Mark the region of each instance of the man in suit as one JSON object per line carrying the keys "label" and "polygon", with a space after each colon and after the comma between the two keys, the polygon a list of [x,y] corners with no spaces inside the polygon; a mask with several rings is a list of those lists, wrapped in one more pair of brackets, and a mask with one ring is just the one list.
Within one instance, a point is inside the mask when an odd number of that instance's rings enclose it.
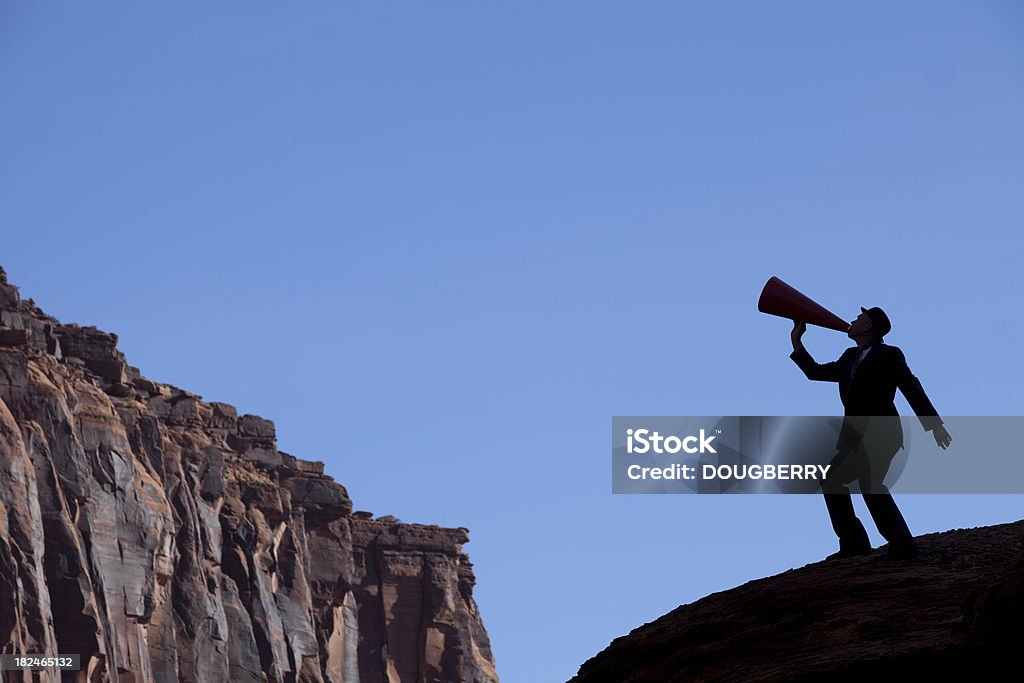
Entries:
{"label": "man in suit", "polygon": [[908,526],[883,481],[893,458],[903,446],[903,433],[894,400],[897,388],[901,391],[927,431],[931,431],[937,444],[944,449],[950,444],[951,438],[917,378],[911,372],[900,348],[883,344],[883,338],[892,328],[882,308],[864,309],[852,323],[847,334],[857,345],[848,349],[834,362],[817,364],[800,341],[807,324],[796,320],[791,336],[794,350],[790,357],[810,380],[837,382],[845,415],[828,475],[821,485],[833,528],[839,539],[840,550],[827,558],[833,559],[870,554],[871,546],[867,533],[855,513],[847,484],[856,480],[876,527],[889,543],[885,559],[911,559],[917,556],[917,549]]}

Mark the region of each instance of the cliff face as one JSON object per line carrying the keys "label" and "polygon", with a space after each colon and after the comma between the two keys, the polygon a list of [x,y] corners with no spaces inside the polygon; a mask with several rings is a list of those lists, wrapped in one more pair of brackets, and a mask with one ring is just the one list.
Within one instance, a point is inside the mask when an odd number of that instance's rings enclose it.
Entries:
{"label": "cliff face", "polygon": [[323,473],[323,463],[300,460],[278,450],[273,422],[143,377],[116,348],[117,336],[93,328],[62,324],[21,298],[0,268],[0,653],[80,653],[83,671],[68,680],[164,681],[497,682],[488,639],[472,595],[475,576],[461,546],[468,541],[467,530],[409,524],[354,511],[345,488]]}
{"label": "cliff face", "polygon": [[877,555],[815,564],[751,582],[680,607],[653,622],[637,628],[582,665],[570,683],[670,683],[678,681],[754,681],[939,680],[1008,680],[1018,675],[1019,649],[1024,640],[1024,521],[1011,524],[926,535],[917,539],[922,553],[920,561],[879,561]]}

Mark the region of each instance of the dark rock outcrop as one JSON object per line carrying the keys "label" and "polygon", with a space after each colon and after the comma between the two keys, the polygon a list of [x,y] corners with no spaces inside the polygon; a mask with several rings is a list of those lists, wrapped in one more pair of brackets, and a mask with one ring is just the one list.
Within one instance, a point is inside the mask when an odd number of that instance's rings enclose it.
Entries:
{"label": "dark rock outcrop", "polygon": [[1016,675],[1017,652],[1024,639],[1024,521],[1010,524],[920,536],[922,555],[918,561],[880,561],[877,555],[814,564],[751,582],[683,606],[613,642],[609,647],[583,664],[571,683],[670,683],[680,681],[809,681],[867,680],[1001,680]]}
{"label": "dark rock outcrop", "polygon": [[0,653],[80,653],[84,670],[65,680],[125,681],[496,682],[488,638],[472,596],[474,575],[462,547],[469,532],[354,514],[345,488],[323,472],[323,464],[301,460],[278,450],[273,422],[141,376],[117,349],[117,336],[93,328],[60,323],[20,296],[0,268]]}

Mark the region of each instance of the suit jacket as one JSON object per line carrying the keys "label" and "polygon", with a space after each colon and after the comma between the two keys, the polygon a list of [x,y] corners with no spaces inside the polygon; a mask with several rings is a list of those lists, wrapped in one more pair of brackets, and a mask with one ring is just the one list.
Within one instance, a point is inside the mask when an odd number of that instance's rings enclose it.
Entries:
{"label": "suit jacket", "polygon": [[901,349],[877,341],[871,347],[863,361],[854,369],[855,361],[860,352],[856,347],[849,348],[835,361],[819,365],[804,348],[789,355],[810,380],[837,382],[845,416],[837,448],[863,437],[867,420],[850,419],[854,417],[895,416],[889,420],[874,420],[871,426],[884,448],[892,448],[893,454],[903,446],[903,434],[894,400],[897,388],[901,391],[919,418],[925,430],[929,431],[942,424],[936,410],[925,393],[918,378],[911,372]]}

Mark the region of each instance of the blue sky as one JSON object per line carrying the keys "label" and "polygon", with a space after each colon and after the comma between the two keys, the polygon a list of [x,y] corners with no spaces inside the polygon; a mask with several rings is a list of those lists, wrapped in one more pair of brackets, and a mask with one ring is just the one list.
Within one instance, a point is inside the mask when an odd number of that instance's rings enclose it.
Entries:
{"label": "blue sky", "polygon": [[[281,450],[326,462],[328,472],[348,486],[357,507],[409,521],[469,527],[478,598],[504,682],[563,681],[614,637],[708,593],[822,558],[836,546],[821,501],[814,497],[611,496],[608,472],[611,415],[829,414],[840,410],[834,386],[807,382],[789,359],[788,322],[756,313],[756,298],[766,278],[776,274],[843,316],[880,304],[894,320],[889,342],[901,346],[939,411],[948,415],[1021,415],[1021,315],[1024,184],[1024,5],[1007,2],[812,2],[220,3],[4,3],[0,8],[0,187],[1,262],[15,284],[58,318],[117,331],[129,360],[148,375],[276,420]],[[915,533],[1019,519],[1022,496],[915,496],[899,500]],[[804,340],[819,361],[836,357],[847,343],[839,333],[812,328]]]}

